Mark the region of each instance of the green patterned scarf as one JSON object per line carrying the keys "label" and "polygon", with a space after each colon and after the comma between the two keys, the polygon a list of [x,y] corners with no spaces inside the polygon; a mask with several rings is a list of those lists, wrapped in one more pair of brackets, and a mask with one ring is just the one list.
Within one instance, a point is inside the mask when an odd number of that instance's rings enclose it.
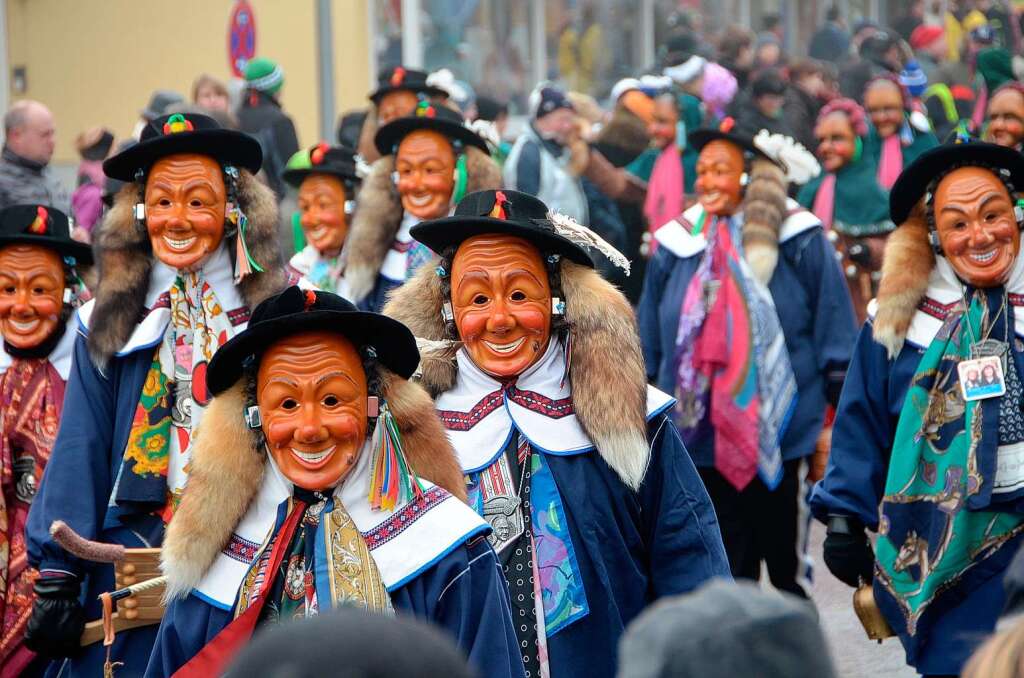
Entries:
{"label": "green patterned scarf", "polygon": [[966,315],[963,302],[954,308],[922,357],[912,381],[899,418],[880,513],[876,558],[875,596],[890,625],[901,635],[910,659],[927,639],[934,617],[992,577],[998,561],[1012,557],[1012,549],[999,550],[1023,530],[1024,516],[994,507],[992,489],[998,450],[1000,397],[966,402],[961,395],[957,366],[960,361],[971,358],[971,345],[977,336],[1013,340],[1012,308],[1006,303],[1003,288],[973,291]]}

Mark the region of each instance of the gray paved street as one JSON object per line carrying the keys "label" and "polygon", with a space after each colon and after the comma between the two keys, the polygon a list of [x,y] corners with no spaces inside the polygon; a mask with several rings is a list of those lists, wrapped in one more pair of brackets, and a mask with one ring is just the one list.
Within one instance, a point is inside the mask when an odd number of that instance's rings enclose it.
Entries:
{"label": "gray paved street", "polygon": [[810,550],[815,562],[813,596],[819,611],[839,674],[843,678],[912,678],[917,676],[916,672],[906,666],[902,648],[897,639],[886,640],[880,645],[873,641],[868,640],[853,610],[852,603],[852,589],[833,577],[824,564],[822,556],[822,545],[825,527],[815,521],[812,526]]}

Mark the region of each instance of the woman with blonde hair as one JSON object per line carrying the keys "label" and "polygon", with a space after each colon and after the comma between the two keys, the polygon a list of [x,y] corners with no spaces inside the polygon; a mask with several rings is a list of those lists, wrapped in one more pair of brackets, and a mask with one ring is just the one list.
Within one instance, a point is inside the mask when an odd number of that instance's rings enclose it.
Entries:
{"label": "woman with blonde hair", "polygon": [[220,80],[204,72],[196,78],[192,86],[192,102],[209,111],[229,113],[230,109],[230,97],[226,85]]}

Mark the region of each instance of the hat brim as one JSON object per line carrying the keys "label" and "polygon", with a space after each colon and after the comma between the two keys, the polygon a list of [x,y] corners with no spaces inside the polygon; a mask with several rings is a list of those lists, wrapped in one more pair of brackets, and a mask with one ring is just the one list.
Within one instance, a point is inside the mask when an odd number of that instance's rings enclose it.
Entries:
{"label": "hat brim", "polygon": [[355,171],[354,167],[350,170],[335,168],[331,168],[319,166],[315,168],[297,168],[285,170],[282,174],[282,179],[291,186],[299,188],[304,180],[311,175],[318,174],[336,177],[347,183],[355,183],[361,180]]}
{"label": "hat brim", "polygon": [[450,247],[457,247],[466,240],[476,236],[490,234],[499,234],[519,237],[535,245],[545,254],[559,254],[578,264],[593,268],[594,263],[587,250],[561,235],[515,221],[498,219],[489,217],[454,216],[422,222],[411,228],[410,233],[414,239],[426,245],[436,253],[441,253]]}
{"label": "hat brim", "polygon": [[786,167],[781,162],[771,158],[755,145],[751,139],[730,133],[712,129],[699,129],[690,133],[687,137],[688,143],[695,148],[698,152],[709,143],[720,140],[730,142],[743,150],[775,164],[785,171]]}
{"label": "hat brim", "polygon": [[892,221],[898,225],[906,221],[914,207],[926,193],[931,182],[938,176],[947,172],[952,167],[979,165],[1009,170],[1010,182],[1019,189],[1024,187],[1024,157],[1014,149],[985,142],[969,142],[967,143],[942,145],[924,152],[902,171],[890,190],[890,214]]}
{"label": "hat brim", "polygon": [[374,348],[379,363],[403,379],[409,379],[416,370],[420,359],[414,336],[405,325],[387,316],[361,311],[313,310],[286,315],[251,325],[245,330],[231,339],[217,350],[209,364],[207,374],[207,386],[214,396],[233,386],[242,375],[244,365],[250,357],[263,355],[275,342],[300,333],[322,330],[341,335],[358,347],[368,345]]}
{"label": "hat brim", "polygon": [[396,119],[379,129],[374,140],[377,150],[383,155],[391,155],[396,149],[401,140],[414,131],[421,130],[435,130],[450,139],[460,141],[465,145],[475,147],[485,153],[490,154],[486,141],[477,134],[463,125],[455,122],[439,118],[421,117],[410,117]]}
{"label": "hat brim", "polygon": [[381,87],[371,93],[368,97],[375,105],[379,104],[381,99],[388,94],[401,91],[407,91],[417,94],[421,93],[425,94],[429,97],[440,97],[446,99],[450,97],[449,93],[445,90],[435,86],[426,85],[421,87],[400,86]]}
{"label": "hat brim", "polygon": [[254,173],[258,172],[262,163],[262,152],[258,140],[244,133],[226,129],[206,129],[187,133],[169,134],[156,137],[140,142],[109,158],[103,164],[104,173],[109,177],[127,182],[133,181],[137,169],[147,170],[159,159],[175,154],[198,154],[212,157],[222,164],[231,164]]}
{"label": "hat brim", "polygon": [[0,248],[9,245],[19,244],[40,246],[55,251],[63,257],[74,257],[77,264],[89,266],[93,264],[93,253],[89,245],[72,240],[66,241],[54,239],[46,236],[23,233],[24,234],[10,234],[0,235]]}

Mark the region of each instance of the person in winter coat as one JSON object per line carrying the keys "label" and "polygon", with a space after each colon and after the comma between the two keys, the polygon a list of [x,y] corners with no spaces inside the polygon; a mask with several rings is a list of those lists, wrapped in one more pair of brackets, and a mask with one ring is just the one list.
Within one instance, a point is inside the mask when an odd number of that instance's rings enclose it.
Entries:
{"label": "person in winter coat", "polygon": [[104,161],[105,174],[126,182],[93,238],[100,274],[93,299],[77,311],[73,360],[65,396],[77,406],[65,410],[44,479],[30,511],[26,535],[29,561],[46,581],[45,593],[38,589],[30,623],[35,627],[35,650],[57,660],[50,667],[55,675],[100,676],[107,661],[124,663],[124,671],[137,674],[145,668],[157,630],[152,625],[121,631],[108,649],[97,643],[81,648],[80,639],[85,621],[101,618],[99,594],[114,589],[114,567],[85,561],[64,548],[50,532],[59,519],[84,539],[135,547],[158,547],[187,481],[195,433],[210,398],[206,380],[208,364],[217,348],[244,328],[255,305],[288,284],[276,239],[278,215],[272,192],[255,178],[261,162],[260,144],[244,133],[220,128],[212,118],[197,114],[176,114],[159,118],[144,129],[139,143]]}
{"label": "person in winter coat", "polygon": [[264,156],[263,169],[265,179],[279,200],[284,196],[285,188],[281,175],[289,158],[300,149],[294,125],[291,119],[282,109],[279,98],[280,92],[284,84],[284,72],[280,65],[269,59],[261,57],[249,61],[245,68],[246,91],[241,105],[237,112],[239,128],[259,141]]}
{"label": "person in winter coat", "polygon": [[4,142],[0,157],[0,208],[16,204],[36,203],[54,207],[65,213],[70,213],[69,195],[66,189],[47,169],[55,149],[55,128],[53,115],[44,104],[30,100],[22,100],[14,103],[4,115]]}

